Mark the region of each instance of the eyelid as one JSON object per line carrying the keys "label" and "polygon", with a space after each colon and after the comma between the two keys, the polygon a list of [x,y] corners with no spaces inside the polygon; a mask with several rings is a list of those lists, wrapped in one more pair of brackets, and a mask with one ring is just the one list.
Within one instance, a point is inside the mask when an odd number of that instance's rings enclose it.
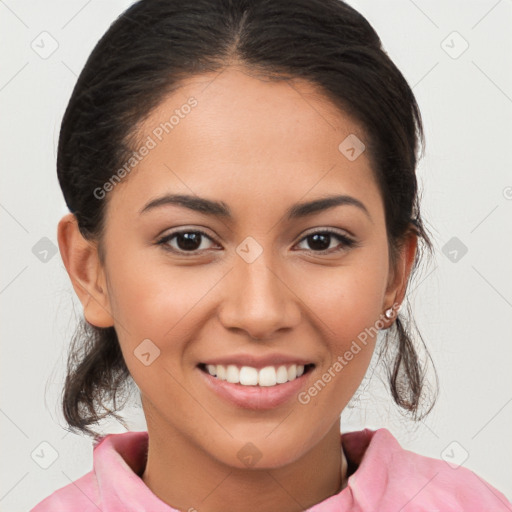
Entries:
{"label": "eyelid", "polygon": [[361,246],[353,235],[349,235],[337,229],[325,227],[323,228],[317,228],[312,231],[307,232],[303,235],[301,237],[295,245],[301,243],[309,237],[318,234],[325,234],[332,235],[340,240],[342,248],[334,249],[327,249],[319,251],[310,250],[306,250],[307,253],[320,255],[335,254],[351,248],[355,248]]}
{"label": "eyelid", "polygon": [[178,235],[185,233],[194,233],[199,234],[204,237],[211,241],[215,244],[217,244],[216,240],[210,235],[203,230],[198,228],[188,228],[186,227],[182,228],[178,228],[168,233],[158,237],[155,243],[159,245],[163,246],[163,249],[175,254],[189,256],[196,256],[210,249],[197,250],[193,251],[182,251],[178,249],[173,248],[168,245],[168,242]]}
{"label": "eyelid", "polygon": [[[352,234],[349,235],[347,231],[344,232],[338,229],[329,227],[319,227],[305,233],[294,243],[294,247],[308,238],[316,234],[328,234],[338,238],[339,242],[342,246],[342,248],[327,249],[318,251],[307,249],[305,251],[312,254],[323,255],[341,252],[348,249],[359,247],[359,243]],[[159,237],[156,242],[157,245],[162,245],[164,249],[172,253],[191,257],[200,255],[210,250],[208,249],[189,251],[184,251],[170,247],[167,243],[178,235],[185,233],[194,233],[199,234],[214,243],[218,244],[214,238],[202,229],[195,227],[181,227]]]}
{"label": "eyelid", "polygon": [[347,230],[343,230],[339,228],[323,227],[318,228],[312,228],[312,231],[308,231],[303,235],[301,236],[300,240],[306,237],[319,233],[326,233],[338,235],[347,238],[355,239],[355,236]]}

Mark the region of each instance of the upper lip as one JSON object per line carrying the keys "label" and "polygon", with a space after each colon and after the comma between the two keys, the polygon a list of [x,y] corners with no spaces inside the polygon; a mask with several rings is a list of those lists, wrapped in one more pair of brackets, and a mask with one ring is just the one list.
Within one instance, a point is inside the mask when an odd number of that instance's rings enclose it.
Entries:
{"label": "upper lip", "polygon": [[294,364],[305,366],[312,363],[311,361],[295,356],[277,353],[261,356],[257,356],[249,354],[237,354],[209,359],[201,362],[206,365],[221,365],[225,366],[229,365],[244,366],[248,366],[260,369],[269,366],[277,366],[284,365],[289,366]]}

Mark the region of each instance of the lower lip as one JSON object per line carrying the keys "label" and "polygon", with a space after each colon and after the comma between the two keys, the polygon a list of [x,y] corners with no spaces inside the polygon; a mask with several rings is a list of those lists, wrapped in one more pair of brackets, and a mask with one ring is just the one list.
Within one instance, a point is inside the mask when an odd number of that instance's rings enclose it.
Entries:
{"label": "lower lip", "polygon": [[239,384],[234,384],[217,378],[198,368],[197,369],[205,380],[206,384],[218,395],[222,398],[241,408],[255,410],[263,410],[275,408],[285,403],[298,394],[301,389],[305,384],[308,377],[312,369],[292,381],[285,383],[267,387],[263,386],[246,386]]}

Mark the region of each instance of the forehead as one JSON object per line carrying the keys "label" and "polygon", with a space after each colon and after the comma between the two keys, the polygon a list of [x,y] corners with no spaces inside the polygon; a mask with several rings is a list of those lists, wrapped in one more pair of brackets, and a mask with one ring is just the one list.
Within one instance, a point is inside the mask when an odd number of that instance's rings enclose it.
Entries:
{"label": "forehead", "polygon": [[355,145],[358,152],[364,147],[365,134],[360,125],[337,108],[310,83],[302,81],[272,81],[253,76],[246,71],[228,67],[221,72],[196,76],[187,80],[175,91],[166,97],[144,122],[138,131],[139,151],[144,144],[149,148],[109,199],[114,203],[136,210],[150,199],[165,193],[184,193],[219,199],[232,205],[235,214],[239,205],[246,211],[251,207],[253,213],[272,204],[281,205],[333,193],[349,194],[364,201],[368,209],[380,210],[382,205],[367,150],[354,159],[354,153],[346,153],[347,147]]}

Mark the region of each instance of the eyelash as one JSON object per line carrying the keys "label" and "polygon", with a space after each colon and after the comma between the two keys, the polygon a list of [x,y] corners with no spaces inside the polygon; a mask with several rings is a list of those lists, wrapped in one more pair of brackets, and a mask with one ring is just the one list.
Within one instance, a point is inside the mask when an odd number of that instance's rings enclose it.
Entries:
{"label": "eyelash", "polygon": [[[332,235],[339,240],[343,245],[343,247],[335,250],[331,249],[321,250],[322,251],[307,250],[308,253],[319,254],[321,255],[326,254],[336,253],[349,248],[357,247],[359,244],[354,240],[336,231],[329,228],[326,228],[306,234],[298,243],[302,242],[308,238],[316,234],[327,234]],[[203,231],[195,229],[196,230],[183,230],[174,232],[164,236],[157,240],[156,244],[162,246],[164,250],[188,257],[195,256],[198,254],[198,250],[190,251],[184,251],[171,248],[167,243],[178,235],[188,233],[200,234],[213,242],[215,242],[210,236]]]}

